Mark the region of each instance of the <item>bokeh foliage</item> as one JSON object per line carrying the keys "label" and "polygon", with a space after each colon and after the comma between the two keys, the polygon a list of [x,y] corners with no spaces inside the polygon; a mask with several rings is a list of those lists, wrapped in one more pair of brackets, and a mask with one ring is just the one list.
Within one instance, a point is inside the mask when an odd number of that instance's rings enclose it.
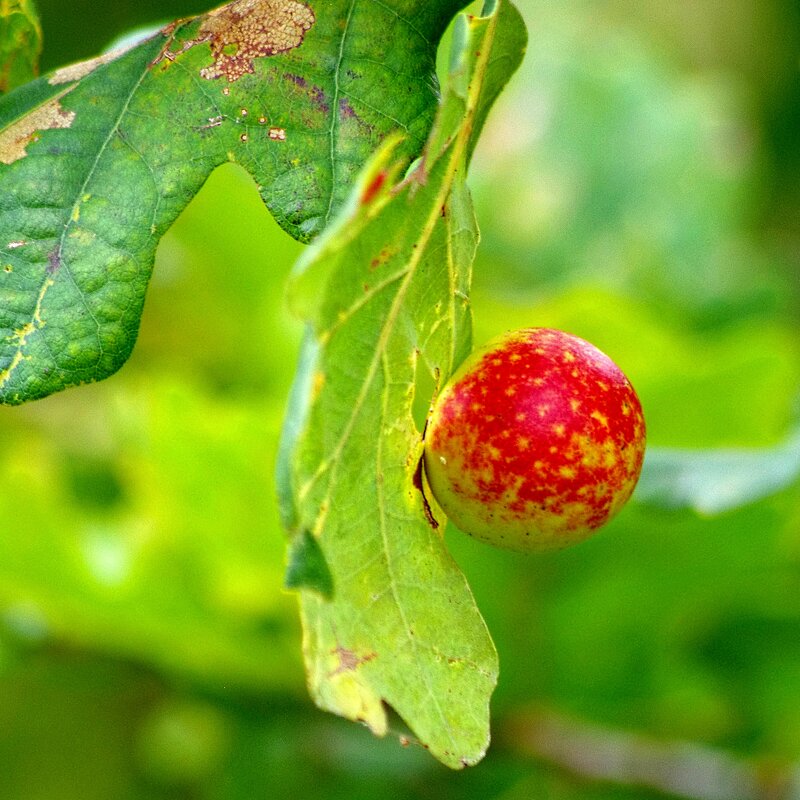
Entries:
{"label": "bokeh foliage", "polygon": [[42,32],[36,9],[31,0],[3,0],[0,10],[0,72],[0,95],[33,79],[38,73],[38,61],[42,46]]}
{"label": "bokeh foliage", "polygon": [[[285,550],[272,491],[277,436],[299,347],[300,329],[284,306],[283,283],[301,247],[276,229],[246,174],[227,166],[213,177],[160,245],[139,341],[127,367],[108,382],[0,413],[0,606],[0,760],[3,796],[16,800],[62,798],[249,798],[289,792],[305,797],[468,797],[647,798],[647,790],[596,785],[521,755],[508,722],[529,708],[550,708],[647,737],[676,738],[777,764],[800,760],[800,493],[796,481],[767,497],[712,515],[635,503],[595,539],[564,553],[532,558],[491,551],[451,530],[446,539],[471,584],[498,647],[502,670],[493,708],[495,744],[479,768],[454,776],[413,747],[404,748],[319,713],[306,697],[294,600],[280,590]],[[474,277],[475,341],[521,324],[554,325],[592,339],[626,369],[643,398],[652,445],[686,448],[770,447],[783,441],[795,424],[798,377],[795,197],[797,143],[782,132],[793,120],[790,61],[782,56],[800,31],[790,3],[738,0],[723,10],[680,2],[668,15],[657,3],[551,3],[520,3],[533,37],[529,55],[476,153],[472,181],[483,238]],[[42,23],[62,61],[89,55],[74,33],[58,41],[58,26],[97,31],[100,13],[117,16],[98,42],[159,15],[175,16],[199,9],[162,3],[145,18],[143,5],[110,4],[91,18],[42,2]],[[767,33],[751,34],[754,7]],[[747,53],[727,44],[729,40],[750,42]]]}

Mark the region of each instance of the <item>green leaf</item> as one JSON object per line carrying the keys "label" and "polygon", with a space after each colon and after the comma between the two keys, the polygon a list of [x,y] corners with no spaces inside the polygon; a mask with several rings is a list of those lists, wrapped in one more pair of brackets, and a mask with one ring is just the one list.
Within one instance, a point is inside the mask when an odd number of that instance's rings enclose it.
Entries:
{"label": "green leaf", "polygon": [[635,496],[641,502],[668,508],[690,508],[702,514],[713,515],[746,505],[784,489],[800,479],[800,432],[796,432],[784,442],[772,448],[725,448],[702,450],[671,448],[653,448],[648,451],[640,481]]}
{"label": "green leaf", "polygon": [[[385,702],[395,709],[430,751],[449,767],[458,768],[480,760],[489,742],[489,700],[497,678],[496,652],[466,582],[441,540],[445,517],[427,505],[419,470],[423,439],[411,413],[416,391],[427,371],[440,386],[470,349],[470,268],[477,243],[477,228],[464,179],[476,118],[488,106],[521,59],[520,35],[501,40],[498,31],[524,28],[520,16],[509,3],[492,4],[486,16],[460,18],[459,45],[440,112],[421,161],[401,180],[403,161],[398,139],[387,141],[365,171],[341,217],[300,259],[289,289],[293,305],[311,328],[289,412],[279,472],[286,521],[295,537],[313,534],[330,572],[333,596],[324,598],[311,583],[301,596],[306,661],[312,695],[321,707],[367,724],[378,735],[388,730]],[[502,63],[504,79],[495,71]]]}
{"label": "green leaf", "polygon": [[440,35],[463,0],[416,3],[405,0],[359,3],[348,0],[303,3],[299,0],[237,0],[205,15],[171,24],[145,41],[57,71],[0,98],[0,344],[0,402],[20,403],[73,385],[106,377],[122,365],[133,347],[158,240],[215,168],[225,162],[239,162],[254,176],[265,203],[283,228],[302,241],[310,240],[333,218],[363,163],[390,131],[403,131],[402,153],[416,155],[425,140],[436,108],[435,54]]}
{"label": "green leaf", "polygon": [[307,531],[302,531],[293,538],[290,550],[285,582],[286,587],[292,589],[303,588],[316,590],[327,599],[333,595],[332,577],[328,566],[317,539]]}
{"label": "green leaf", "polygon": [[0,0],[0,95],[33,79],[38,71],[38,61],[42,45],[42,32],[35,6],[32,0]]}

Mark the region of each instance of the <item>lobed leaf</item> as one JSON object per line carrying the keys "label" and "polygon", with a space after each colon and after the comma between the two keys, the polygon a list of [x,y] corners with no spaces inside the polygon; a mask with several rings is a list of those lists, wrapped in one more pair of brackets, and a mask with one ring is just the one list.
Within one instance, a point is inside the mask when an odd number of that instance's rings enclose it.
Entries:
{"label": "lobed leaf", "polygon": [[403,131],[402,153],[417,155],[427,135],[436,107],[435,57],[438,40],[463,0],[418,3],[411,0],[331,0],[237,0],[206,14],[174,23],[142,42],[60,70],[0,97],[0,385],[0,403],[18,403],[110,375],[124,363],[133,347],[158,240],[217,165],[230,161],[243,165],[255,178],[264,201],[283,228],[299,240],[310,241],[334,217],[363,163],[390,131]]}
{"label": "lobed leaf", "polygon": [[[469,302],[470,271],[479,235],[464,178],[475,124],[522,58],[525,28],[513,5],[489,3],[485,17],[459,17],[454,62],[441,108],[421,161],[401,180],[403,161],[398,138],[386,142],[366,169],[341,216],[298,262],[289,290],[293,305],[309,326],[287,418],[278,476],[284,521],[294,538],[288,583],[301,587],[304,650],[311,692],[320,707],[366,723],[378,735],[388,730],[385,702],[394,708],[435,756],[453,769],[477,762],[489,743],[489,700],[497,679],[497,654],[465,580],[442,541],[444,518],[426,499],[420,469],[422,438],[411,408],[426,371],[439,386],[469,352],[471,320]],[[305,570],[301,562],[310,539],[318,544]],[[503,28],[524,32],[507,39],[497,35]]]}

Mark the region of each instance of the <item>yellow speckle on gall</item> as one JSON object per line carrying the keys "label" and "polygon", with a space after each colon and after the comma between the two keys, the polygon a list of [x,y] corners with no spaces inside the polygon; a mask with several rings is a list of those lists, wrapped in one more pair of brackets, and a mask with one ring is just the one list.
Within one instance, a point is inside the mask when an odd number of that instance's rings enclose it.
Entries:
{"label": "yellow speckle on gall", "polygon": [[628,379],[609,358],[589,343],[570,334],[549,329],[533,328],[509,333],[475,352],[456,372],[437,398],[426,429],[424,463],[428,483],[441,508],[461,530],[490,543],[524,552],[558,548],[586,539],[619,511],[631,495],[642,467],[645,444],[645,428],[641,405]]}

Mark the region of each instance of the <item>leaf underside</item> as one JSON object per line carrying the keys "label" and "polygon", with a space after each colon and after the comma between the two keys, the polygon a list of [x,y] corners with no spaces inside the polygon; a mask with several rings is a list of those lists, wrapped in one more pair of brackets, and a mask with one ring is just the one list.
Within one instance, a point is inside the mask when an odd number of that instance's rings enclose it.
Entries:
{"label": "leaf underside", "polygon": [[771,448],[737,448],[697,450],[670,448],[651,448],[647,454],[641,478],[634,497],[640,502],[671,509],[690,508],[701,514],[712,515],[734,510],[783,490],[800,479],[800,430],[795,430],[785,441]]}
{"label": "leaf underside", "polygon": [[[442,541],[444,518],[426,503],[419,466],[423,440],[411,413],[420,374],[427,371],[440,386],[470,349],[469,283],[478,232],[464,178],[474,137],[490,104],[521,59],[525,43],[524,25],[513,7],[505,2],[491,6],[484,17],[460,17],[455,39],[459,44],[445,95],[421,161],[401,180],[402,156],[395,141],[387,142],[366,169],[343,213],[300,260],[289,289],[293,306],[308,323],[308,332],[287,419],[278,474],[284,522],[295,537],[291,561],[291,582],[303,585],[297,558],[312,536],[328,566],[326,592],[312,579],[305,583],[301,595],[305,656],[311,690],[319,706],[365,723],[379,735],[387,730],[386,702],[398,712],[424,747],[449,767],[457,768],[480,761],[489,742],[489,702],[497,677],[497,656],[464,577]],[[311,563],[309,574],[318,575],[318,563]]]}
{"label": "leaf underside", "polygon": [[207,14],[172,24],[136,46],[56,71],[0,97],[0,403],[21,403],[78,384],[107,377],[123,364],[133,347],[158,240],[216,167],[231,160],[252,173],[264,201],[282,227],[299,240],[310,241],[334,217],[362,165],[388,133],[400,130],[405,136],[401,149],[407,156],[419,152],[433,118],[437,100],[435,58],[438,39],[463,0],[418,3],[410,0],[308,0],[238,0]]}

